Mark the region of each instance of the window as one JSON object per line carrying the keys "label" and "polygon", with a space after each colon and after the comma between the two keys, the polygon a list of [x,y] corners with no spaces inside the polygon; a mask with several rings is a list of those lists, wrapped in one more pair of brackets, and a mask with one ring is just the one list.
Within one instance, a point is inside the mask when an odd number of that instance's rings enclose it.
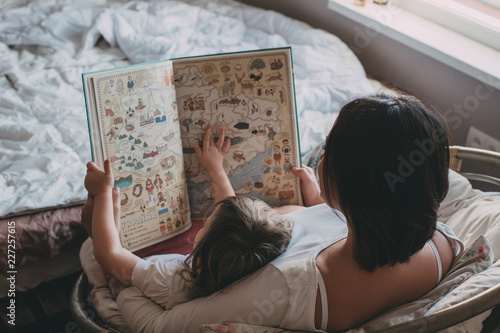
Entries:
{"label": "window", "polygon": [[455,1],[473,9],[489,15],[498,19],[500,19],[500,0],[455,0]]}
{"label": "window", "polygon": [[455,31],[495,49],[500,51],[500,0],[401,0],[402,7],[409,11]]}

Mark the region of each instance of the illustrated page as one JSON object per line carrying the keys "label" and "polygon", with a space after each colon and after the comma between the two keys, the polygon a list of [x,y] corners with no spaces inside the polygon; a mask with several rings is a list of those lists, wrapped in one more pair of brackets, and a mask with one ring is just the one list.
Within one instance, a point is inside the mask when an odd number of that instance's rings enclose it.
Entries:
{"label": "illustrated page", "polygon": [[225,128],[227,137],[230,138],[230,147],[225,157],[224,168],[237,194],[258,197],[272,206],[279,206],[287,204],[301,204],[300,185],[290,170],[293,166],[300,166],[300,158],[298,138],[296,126],[296,116],[290,51],[286,49],[268,51],[248,52],[174,60],[174,74],[183,144],[184,160],[190,198],[192,218],[202,217],[213,203],[212,191],[208,173],[200,164],[192,146],[196,144],[202,146],[203,135],[208,124],[212,124],[214,138],[218,139],[221,127]]}
{"label": "illustrated page", "polygon": [[172,63],[171,61],[138,66],[100,73],[94,76],[94,83],[101,133],[102,149],[106,158],[111,159],[115,180],[115,185],[121,188],[121,208],[120,229],[122,246],[132,251],[140,249],[176,235],[190,227],[191,224],[183,164],[179,122],[175,97]]}

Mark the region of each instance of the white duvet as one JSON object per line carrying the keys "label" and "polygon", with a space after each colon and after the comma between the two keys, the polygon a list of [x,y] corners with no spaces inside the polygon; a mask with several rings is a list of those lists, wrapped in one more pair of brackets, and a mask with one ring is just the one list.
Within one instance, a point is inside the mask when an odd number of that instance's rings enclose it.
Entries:
{"label": "white duvet", "polygon": [[86,193],[83,184],[85,165],[91,158],[86,116],[80,74],[84,72],[170,58],[233,51],[288,46],[292,47],[295,78],[296,96],[302,152],[306,152],[326,136],[342,103],[358,94],[372,93],[373,89],[356,57],[337,37],[276,13],[247,6],[231,0],[205,1],[178,1],[146,2],[53,0],[45,1],[40,0],[25,7],[9,10],[0,14],[0,215],[70,203],[86,199]]}

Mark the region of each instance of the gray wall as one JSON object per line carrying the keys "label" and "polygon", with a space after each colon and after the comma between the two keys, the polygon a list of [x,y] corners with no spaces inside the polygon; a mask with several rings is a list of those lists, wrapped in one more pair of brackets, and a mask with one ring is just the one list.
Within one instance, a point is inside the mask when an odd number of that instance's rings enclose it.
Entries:
{"label": "gray wall", "polygon": [[[334,34],[344,41],[355,53],[363,65],[368,75],[383,82],[396,86],[436,105],[445,113],[451,130],[452,144],[464,145],[470,126],[473,126],[500,141],[500,91],[486,84],[420,52],[383,35],[374,33],[363,26],[343,16],[328,9],[328,0],[242,0],[242,2],[259,7],[274,10],[307,23],[316,28],[324,29]],[[490,172],[500,176],[500,168],[488,168]],[[472,169],[478,168],[473,164],[463,166]],[[500,86],[500,82],[495,82],[496,87]]]}

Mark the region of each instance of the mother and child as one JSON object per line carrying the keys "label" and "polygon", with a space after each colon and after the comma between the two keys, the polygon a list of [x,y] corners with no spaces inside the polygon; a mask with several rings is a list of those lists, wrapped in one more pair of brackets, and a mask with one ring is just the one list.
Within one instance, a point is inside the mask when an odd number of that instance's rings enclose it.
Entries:
{"label": "mother and child", "polygon": [[380,94],[351,100],[342,108],[325,142],[324,151],[318,166],[318,182],[312,169],[307,167],[293,168],[292,173],[300,178],[303,197],[306,206],[285,206],[273,209],[257,199],[236,196],[222,167],[222,160],[229,143],[222,140],[214,142],[209,127],[205,133],[203,148],[195,145],[195,152],[210,174],[216,202],[214,209],[195,239],[193,252],[189,256],[165,255],[142,259],[121,248],[115,223],[119,215],[119,192],[113,188],[113,177],[108,160],[103,171],[90,162],[85,183],[90,197],[82,212],[82,219],[92,237],[95,257],[107,272],[122,282],[110,285],[125,320],[133,332],[197,332],[201,324],[234,322],[280,327],[297,330],[338,332],[357,326],[392,308],[422,296],[436,286],[448,271],[454,258],[463,246],[450,229],[437,221],[438,209],[448,190],[449,147],[446,125],[437,111],[412,96],[392,96]]}

